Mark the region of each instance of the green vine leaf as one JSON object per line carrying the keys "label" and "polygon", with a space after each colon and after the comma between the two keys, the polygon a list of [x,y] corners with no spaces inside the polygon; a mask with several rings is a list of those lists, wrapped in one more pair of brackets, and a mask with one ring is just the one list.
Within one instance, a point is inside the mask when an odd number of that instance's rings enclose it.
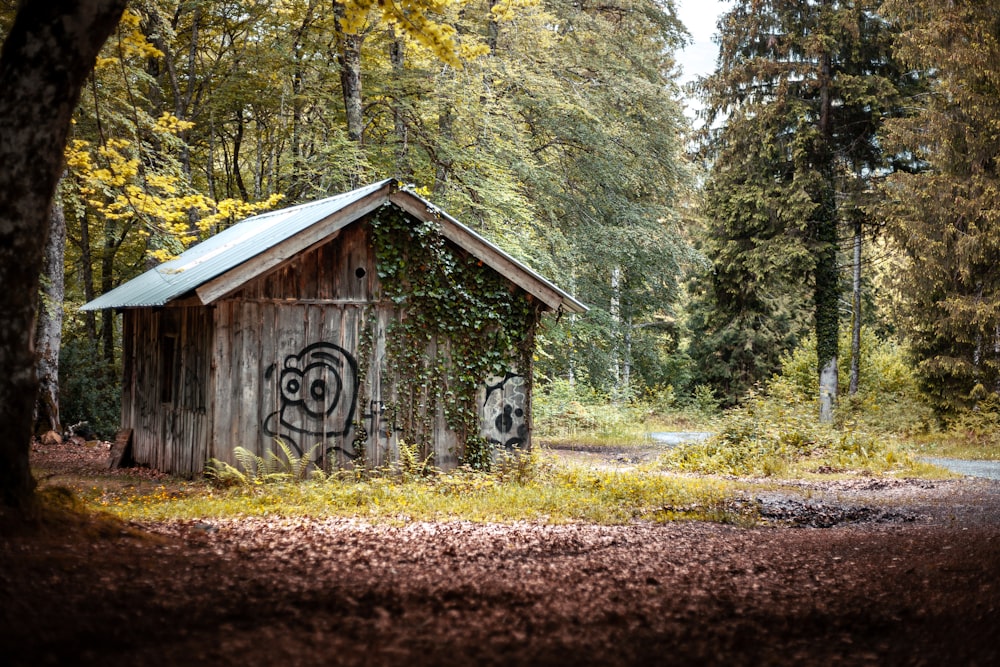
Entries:
{"label": "green vine leaf", "polygon": [[395,373],[401,405],[397,406],[402,437],[426,454],[430,447],[434,417],[439,409],[464,445],[459,455],[462,463],[481,469],[489,468],[493,457],[488,442],[481,436],[476,396],[480,385],[492,376],[501,376],[513,369],[530,376],[534,332],[540,315],[540,307],[526,294],[472,255],[447,243],[433,220],[421,223],[392,206],[378,210],[372,221],[377,268],[383,298],[405,309],[405,314],[387,330],[386,351]]}

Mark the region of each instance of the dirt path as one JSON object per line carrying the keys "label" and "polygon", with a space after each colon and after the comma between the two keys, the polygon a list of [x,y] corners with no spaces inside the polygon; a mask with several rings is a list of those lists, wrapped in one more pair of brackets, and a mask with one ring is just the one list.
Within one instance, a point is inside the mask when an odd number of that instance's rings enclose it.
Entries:
{"label": "dirt path", "polygon": [[1000,661],[1000,483],[987,481],[900,482],[872,479],[800,488],[797,502],[822,508],[867,507],[885,511],[826,528],[770,526],[749,529],[708,523],[636,524],[624,526],[442,523],[413,523],[393,528],[349,520],[303,520],[175,523],[148,526],[149,533],[126,532],[108,525],[51,525],[32,534],[7,529],[0,541],[0,664],[192,665],[692,665],[993,665]]}
{"label": "dirt path", "polygon": [[983,461],[972,461],[948,458],[927,457],[924,460],[958,474],[996,480],[1000,480],[1000,461],[989,460]]}

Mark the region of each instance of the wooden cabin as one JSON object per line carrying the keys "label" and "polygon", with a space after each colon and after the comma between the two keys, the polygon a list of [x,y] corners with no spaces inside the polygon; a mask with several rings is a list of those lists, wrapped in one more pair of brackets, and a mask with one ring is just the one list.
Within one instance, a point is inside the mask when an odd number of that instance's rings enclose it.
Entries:
{"label": "wooden cabin", "polygon": [[132,431],[132,456],[138,463],[178,474],[198,474],[211,458],[235,464],[234,450],[238,445],[261,455],[279,439],[326,468],[382,464],[397,457],[401,439],[415,446],[437,466],[447,469],[498,447],[531,447],[531,362],[535,328],[543,311],[585,313],[584,305],[421,197],[389,180],[319,201],[258,215],[236,224],[82,307],[86,310],[115,308],[122,313],[123,378],[121,427]]}

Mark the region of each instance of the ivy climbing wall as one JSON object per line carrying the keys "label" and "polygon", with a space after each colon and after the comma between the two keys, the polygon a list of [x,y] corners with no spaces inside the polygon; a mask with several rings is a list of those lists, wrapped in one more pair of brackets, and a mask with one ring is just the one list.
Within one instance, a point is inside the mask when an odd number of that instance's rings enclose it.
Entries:
{"label": "ivy climbing wall", "polygon": [[397,457],[402,441],[437,467],[489,467],[496,451],[530,447],[531,362],[534,332],[543,305],[478,259],[445,239],[435,221],[419,221],[388,202],[373,213],[331,233],[326,240],[274,264],[275,268],[242,284],[231,293],[205,307],[189,298],[183,306],[130,311],[126,318],[123,426],[134,429],[138,461],[177,473],[196,473],[208,457],[234,464],[236,446],[263,455],[279,439],[327,469],[382,465]]}
{"label": "ivy climbing wall", "polygon": [[443,240],[433,222],[418,222],[389,204],[369,218],[341,230],[336,237],[290,260],[274,271],[251,282],[215,305],[213,319],[213,403],[215,410],[209,456],[234,464],[233,449],[238,445],[262,455],[279,438],[327,468],[383,464],[397,456],[400,441],[417,447],[421,457],[444,469],[460,464],[488,468],[495,450],[530,447],[530,364],[534,329],[541,306],[474,257]]}
{"label": "ivy climbing wall", "polygon": [[[453,459],[473,467],[488,468],[496,447],[530,447],[530,383],[534,333],[541,311],[541,305],[472,255],[447,243],[434,221],[419,222],[393,206],[385,206],[372,217],[371,226],[382,302],[395,305],[399,318],[385,328],[386,355],[394,367],[390,375],[405,436],[418,445],[432,431],[448,430],[457,440]],[[421,454],[431,453],[429,448],[422,447]]]}

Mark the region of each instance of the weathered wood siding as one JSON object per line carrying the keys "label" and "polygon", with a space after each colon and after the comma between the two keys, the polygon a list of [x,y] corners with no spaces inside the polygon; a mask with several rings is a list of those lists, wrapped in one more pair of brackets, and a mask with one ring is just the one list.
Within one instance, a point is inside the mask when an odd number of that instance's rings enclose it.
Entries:
{"label": "weathered wood siding", "polygon": [[[127,310],[124,317],[125,377],[123,392],[123,425],[134,430],[136,460],[159,469],[179,473],[198,473],[210,457],[236,465],[234,447],[241,446],[260,455],[273,448],[275,439],[281,439],[302,453],[309,452],[326,467],[349,467],[363,448],[366,463],[379,466],[398,457],[398,440],[402,426],[416,427],[415,438],[425,445],[435,465],[445,468],[456,466],[461,449],[460,435],[449,429],[440,401],[433,415],[427,415],[433,392],[448,393],[447,376],[440,386],[411,387],[400,377],[387,353],[387,331],[404,314],[394,303],[382,302],[368,225],[349,225],[334,238],[304,252],[211,305]],[[530,445],[530,371],[489,380],[480,393],[481,434],[503,447]],[[436,364],[438,356],[448,359],[447,346],[431,339],[424,353],[428,364]],[[416,406],[410,414],[401,414],[401,404]]]}
{"label": "weathered wood siding", "polygon": [[281,304],[276,302],[227,299],[216,308],[216,410],[213,434],[213,457],[232,462],[232,449],[239,445],[261,454],[279,437],[302,453],[322,442],[323,453],[342,465],[352,452],[353,428],[358,405],[358,368],[356,354],[364,309],[361,305]]}
{"label": "weathered wood siding", "polygon": [[278,300],[284,302],[324,302],[328,305],[343,303],[368,303],[377,299],[378,281],[374,258],[366,225],[356,223],[340,231],[336,237],[291,259],[270,273],[250,282],[228,298],[233,299],[259,301]]}
{"label": "weathered wood siding", "polygon": [[212,318],[210,309],[203,307],[169,307],[160,309],[135,309],[125,311],[123,317],[123,366],[122,425],[133,430],[134,457],[138,462],[158,469],[183,473],[200,473],[207,455],[210,431],[212,383],[211,355]]}
{"label": "weathered wood siding", "polygon": [[294,258],[271,273],[253,281],[217,304],[215,316],[216,404],[212,456],[234,464],[233,449],[238,445],[260,454],[273,448],[275,439],[281,439],[302,454],[312,452],[313,457],[331,468],[349,465],[363,445],[370,459],[379,452],[364,438],[358,443],[359,429],[370,417],[372,373],[367,373],[375,347],[369,343],[365,360],[359,358],[363,328],[375,326],[378,287],[373,255],[364,226],[354,224],[333,239]]}
{"label": "weathered wood siding", "polygon": [[[362,448],[368,464],[380,465],[397,457],[400,421],[398,387],[386,348],[386,332],[399,315],[393,304],[379,303],[379,283],[367,225],[359,224],[344,229],[336,238],[295,258],[273,272],[254,281],[216,304],[214,357],[216,361],[215,410],[211,456],[234,464],[233,447],[241,446],[263,455],[278,437],[303,454],[320,445],[315,457],[332,467],[350,466]],[[431,419],[433,433],[426,434],[436,466],[451,467],[457,463],[459,437],[448,428],[441,409]],[[435,345],[428,347],[429,359],[434,359]],[[427,406],[426,397],[417,404]]]}

